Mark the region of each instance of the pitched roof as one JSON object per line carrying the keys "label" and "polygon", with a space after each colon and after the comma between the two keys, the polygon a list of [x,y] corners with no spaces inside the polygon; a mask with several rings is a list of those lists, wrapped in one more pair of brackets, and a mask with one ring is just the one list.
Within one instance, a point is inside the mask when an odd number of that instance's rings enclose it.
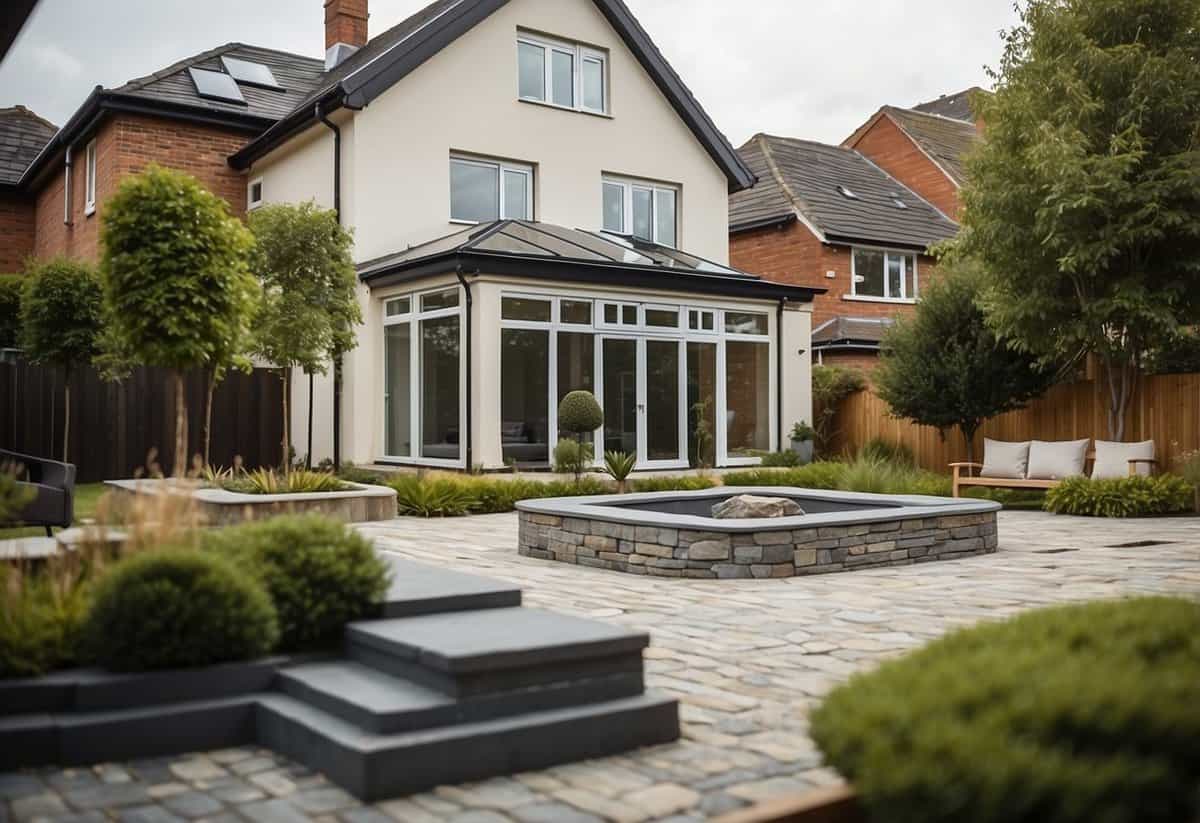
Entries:
{"label": "pitched roof", "polygon": [[972,107],[972,98],[978,94],[991,94],[977,85],[955,93],[940,95],[937,99],[911,106],[912,110],[929,114],[933,114],[974,123],[977,119]]}
{"label": "pitched roof", "polygon": [[882,110],[908,134],[946,173],[958,186],[965,181],[964,159],[979,137],[974,123],[910,109],[885,106]]}
{"label": "pitched roof", "polygon": [[758,134],[738,151],[759,177],[758,185],[730,197],[730,229],[737,231],[798,217],[813,228],[823,242],[865,242],[923,250],[956,234],[958,225],[921,197],[887,174],[862,154],[852,149],[797,139]]}
{"label": "pitched roof", "polygon": [[[361,108],[503,6],[508,0],[437,0],[374,39],[326,74],[320,86],[296,105],[292,112],[235,155],[230,162],[242,169],[314,122],[318,103],[326,113],[338,107]],[[725,138],[629,10],[622,0],[594,0],[596,5],[730,181],[731,192],[753,185],[754,178]]]}
{"label": "pitched roof", "polygon": [[22,105],[9,108],[0,109],[0,185],[15,186],[26,169],[59,129]]}

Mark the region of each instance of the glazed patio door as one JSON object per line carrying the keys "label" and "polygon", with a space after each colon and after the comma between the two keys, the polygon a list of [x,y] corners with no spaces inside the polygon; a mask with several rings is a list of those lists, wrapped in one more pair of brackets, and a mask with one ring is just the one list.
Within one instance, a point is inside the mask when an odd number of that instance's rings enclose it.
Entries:
{"label": "glazed patio door", "polygon": [[684,404],[686,389],[682,341],[623,337],[604,336],[598,349],[599,397],[604,413],[605,423],[598,437],[597,461],[602,462],[605,451],[620,451],[636,455],[639,469],[678,468],[686,465],[686,422]]}

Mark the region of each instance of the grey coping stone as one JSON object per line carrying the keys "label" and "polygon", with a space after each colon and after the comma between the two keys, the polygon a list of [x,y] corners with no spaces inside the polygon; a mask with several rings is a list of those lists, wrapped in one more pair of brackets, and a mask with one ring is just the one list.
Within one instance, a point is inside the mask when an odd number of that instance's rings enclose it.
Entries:
{"label": "grey coping stone", "polygon": [[0,540],[0,561],[43,560],[56,555],[59,550],[58,544],[54,538],[34,536],[14,539]]}
{"label": "grey coping stone", "polygon": [[480,672],[635,652],[644,649],[650,641],[647,634],[587,619],[530,608],[507,608],[355,623],[347,628],[348,640],[442,671],[457,673]]}
{"label": "grey coping stone", "polygon": [[383,606],[384,617],[400,617],[445,612],[519,606],[521,602],[521,591],[519,587],[484,577],[446,570],[404,559],[395,555],[384,553],[379,556],[391,567],[392,581]]}
{"label": "grey coping stone", "polygon": [[162,806],[173,813],[189,819],[211,816],[224,808],[221,802],[207,793],[195,791],[190,791],[168,797],[160,801]]}

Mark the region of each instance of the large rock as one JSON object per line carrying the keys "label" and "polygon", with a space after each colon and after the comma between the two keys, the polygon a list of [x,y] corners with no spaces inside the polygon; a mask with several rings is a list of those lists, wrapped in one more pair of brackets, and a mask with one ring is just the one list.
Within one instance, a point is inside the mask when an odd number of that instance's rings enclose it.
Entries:
{"label": "large rock", "polygon": [[719,519],[742,519],[775,518],[805,515],[804,510],[793,500],[787,498],[750,495],[739,495],[728,499],[712,507],[712,517]]}

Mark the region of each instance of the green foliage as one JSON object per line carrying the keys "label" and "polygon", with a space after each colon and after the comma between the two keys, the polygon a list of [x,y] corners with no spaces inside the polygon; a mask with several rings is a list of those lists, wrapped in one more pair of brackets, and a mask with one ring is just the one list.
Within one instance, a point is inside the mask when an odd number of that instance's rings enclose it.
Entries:
{"label": "green foliage", "polygon": [[1122,440],[1124,420],[1142,353],[1159,348],[1180,327],[1200,320],[1200,169],[1195,142],[1200,122],[1200,0],[1031,0],[1021,8],[1021,24],[1006,34],[1004,55],[995,77],[996,95],[976,101],[988,135],[968,160],[958,253],[983,261],[989,278],[985,302],[989,323],[1011,343],[1049,362],[1071,362],[1087,351],[1098,354],[1109,399],[1109,439]]}
{"label": "green foliage", "polygon": [[1192,486],[1200,488],[1200,451],[1191,451],[1179,455],[1177,460],[1180,473],[1183,478]]}
{"label": "green foliage", "polygon": [[[386,477],[382,473],[355,466],[352,462],[344,461],[337,476],[349,483],[355,483],[363,485],[384,485]],[[331,460],[326,459],[319,465],[318,470],[323,471],[333,471],[333,465]]]}
{"label": "green foliage", "polygon": [[1046,492],[1042,490],[1024,489],[1013,489],[978,487],[965,487],[960,490],[960,496],[977,499],[990,500],[1001,504],[1005,509],[1014,510],[1043,510]]}
{"label": "green foliage", "polygon": [[1161,475],[1154,477],[1135,476],[1125,478],[1093,480],[1085,477],[1070,477],[1047,491],[1044,506],[1045,510],[1058,514],[1121,518],[1159,515],[1183,512],[1193,508],[1193,487],[1187,480],[1175,475]]}
{"label": "green foliage", "polygon": [[792,486],[804,488],[884,494],[947,496],[951,493],[951,483],[948,477],[892,461],[862,455],[850,462],[818,461],[805,466],[783,470],[760,469],[749,471],[727,473],[724,477],[725,486]]}
{"label": "green foliage", "polygon": [[885,333],[879,366],[873,376],[876,394],[888,404],[893,415],[923,425],[933,426],[942,431],[957,427],[967,445],[968,459],[973,459],[973,437],[984,421],[1004,412],[1023,407],[1029,400],[1040,395],[1053,383],[1053,372],[1040,364],[1034,357],[1011,348],[990,329],[978,304],[982,282],[975,266],[960,265],[957,269],[943,267],[937,280],[923,288],[921,300],[911,318],[900,320]]}
{"label": "green foliage", "polygon": [[853,783],[869,819],[897,823],[1150,823],[1195,820],[1200,810],[1195,778],[1200,757],[1200,604],[1184,599],[1147,598],[1120,602],[1100,602],[1031,612],[1007,621],[956,631],[916,652],[855,677],[831,693],[811,718],[811,733],[830,764]]}
{"label": "green foliage", "polygon": [[554,450],[553,456],[554,470],[559,473],[573,474],[578,478],[580,474],[590,468],[593,462],[593,444],[589,442],[581,442],[577,440],[564,439],[559,441]]}
{"label": "green foliage", "polygon": [[1178,331],[1159,347],[1148,352],[1144,366],[1148,374],[1184,374],[1200,372],[1200,333],[1193,329]]}
{"label": "green foliage", "polygon": [[4,522],[17,512],[24,508],[36,495],[35,488],[19,485],[16,473],[22,470],[20,466],[0,465],[0,523]]}
{"label": "green foliage", "polygon": [[868,441],[861,449],[859,456],[878,461],[893,463],[910,468],[916,466],[916,458],[912,449],[905,444],[892,442],[880,437],[875,437]]}
{"label": "green foliage", "polygon": [[636,466],[636,455],[618,451],[605,451],[605,471],[619,484],[623,484]]}
{"label": "green foliage", "polygon": [[776,452],[752,452],[750,456],[756,456],[760,457],[762,466],[779,468],[786,467],[793,467],[801,465],[800,455],[791,450]]}
{"label": "green foliage", "polygon": [[112,671],[133,671],[195,667],[223,662],[251,659],[265,654],[274,648],[279,632],[275,610],[262,586],[224,560],[210,553],[182,550],[139,554],[123,561],[97,583],[86,627],[87,646],[96,660]]}
{"label": "green foliage", "polygon": [[815,446],[819,454],[824,454],[836,434],[834,426],[842,402],[851,395],[866,388],[866,379],[860,371],[837,366],[814,365],[812,369],[812,387],[814,406],[814,420]]}
{"label": "green foliage", "polygon": [[350,485],[334,474],[322,471],[294,470],[286,474],[266,467],[251,471],[219,470],[205,470],[204,478],[211,484],[232,492],[245,494],[264,495],[340,492],[354,490]]}
{"label": "green foliage", "polygon": [[74,367],[87,365],[97,352],[97,344],[102,324],[102,293],[98,273],[87,264],[62,258],[33,265],[24,278],[24,290],[21,297],[22,345],[30,362],[61,367],[69,373]]}
{"label": "green foliage", "polygon": [[603,412],[595,398],[589,391],[573,391],[566,395],[560,403],[558,411],[558,422],[560,431],[570,434],[581,435],[590,434],[604,424]]}
{"label": "green foliage", "polygon": [[60,587],[45,573],[32,574],[20,582],[8,579],[17,573],[6,564],[0,564],[0,678],[33,677],[78,663],[80,639],[89,603],[86,587]]}
{"label": "green foliage", "polygon": [[845,470],[845,464],[840,462],[826,461],[817,461],[807,465],[786,470],[756,469],[724,473],[723,480],[725,485],[734,487],[745,486],[793,486],[803,488],[829,490],[838,489],[841,478]]}
{"label": "green foliage", "polygon": [[640,493],[649,492],[678,491],[697,491],[712,488],[718,485],[717,480],[710,476],[704,475],[694,475],[692,476],[662,476],[641,478],[633,481],[631,485],[632,491]]}
{"label": "green foliage", "polygon": [[468,515],[478,502],[470,489],[464,482],[448,477],[423,477],[416,475],[402,475],[389,480],[387,484],[397,492],[398,513],[402,516],[412,516],[428,518],[458,517]]}
{"label": "green foliage", "polygon": [[315,515],[283,517],[207,532],[201,546],[226,558],[264,586],[277,612],[280,632],[279,649],[290,652],[329,648],[339,644],[345,623],[374,616],[390,582],[388,566],[375,554],[371,542],[344,524]]}
{"label": "green foliage", "polygon": [[23,288],[23,279],[21,275],[15,274],[2,274],[0,278],[0,348],[18,347],[21,334],[20,305]]}
{"label": "green foliage", "polygon": [[790,439],[794,441],[803,442],[814,440],[816,436],[816,430],[806,422],[801,421],[794,424],[790,434]]}

